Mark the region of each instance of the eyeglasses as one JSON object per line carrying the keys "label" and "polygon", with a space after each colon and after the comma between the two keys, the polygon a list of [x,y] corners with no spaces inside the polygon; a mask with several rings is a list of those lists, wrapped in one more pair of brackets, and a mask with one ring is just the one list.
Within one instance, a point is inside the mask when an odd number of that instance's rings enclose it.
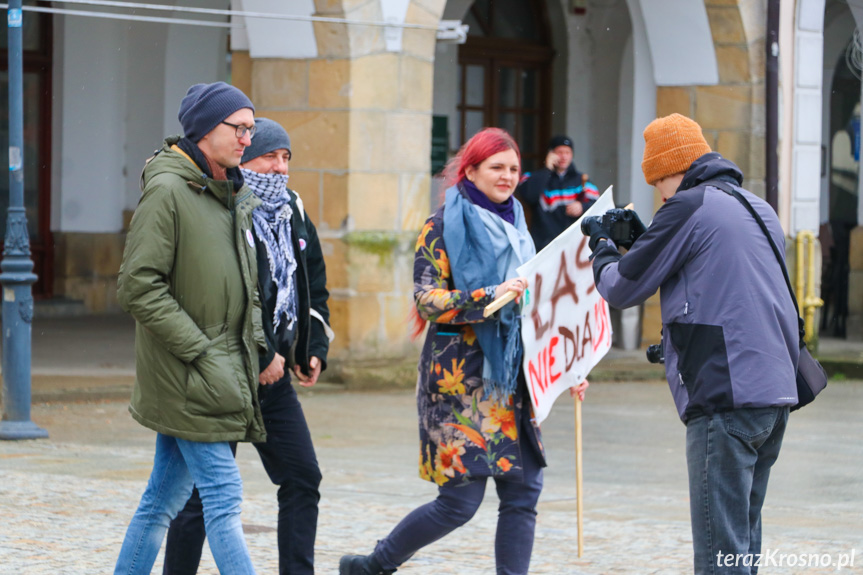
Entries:
{"label": "eyeglasses", "polygon": [[234,124],[223,121],[221,123],[226,125],[235,129],[235,134],[238,139],[242,138],[248,133],[250,139],[253,137],[257,128],[256,124],[250,127],[243,125]]}

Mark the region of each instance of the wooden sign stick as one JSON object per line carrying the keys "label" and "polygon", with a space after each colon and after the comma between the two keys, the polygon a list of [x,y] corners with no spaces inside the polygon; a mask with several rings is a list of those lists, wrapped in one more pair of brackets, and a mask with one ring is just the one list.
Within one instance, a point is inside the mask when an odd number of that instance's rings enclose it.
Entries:
{"label": "wooden sign stick", "polygon": [[583,493],[582,454],[582,402],[577,395],[574,399],[575,403],[575,429],[576,451],[576,476],[577,498],[577,518],[578,540],[578,558],[582,557],[583,551]]}
{"label": "wooden sign stick", "polygon": [[505,294],[495,300],[484,308],[483,316],[486,318],[493,314],[497,311],[516,298],[518,294],[514,291],[507,290]]}

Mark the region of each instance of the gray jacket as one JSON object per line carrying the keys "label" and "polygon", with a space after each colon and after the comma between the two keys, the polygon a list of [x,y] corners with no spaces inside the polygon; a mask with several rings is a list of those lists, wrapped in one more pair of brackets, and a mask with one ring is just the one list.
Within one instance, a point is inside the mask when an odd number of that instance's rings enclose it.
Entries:
{"label": "gray jacket", "polygon": [[660,290],[666,374],[681,420],[738,408],[796,405],[796,369],[799,353],[798,318],[778,262],[759,224],[736,198],[706,183],[717,178],[730,183],[746,197],[765,222],[780,252],[784,245],[784,233],[772,208],[758,197],[739,187],[743,177],[736,165],[715,153],[706,154],[693,162],[676,194],[659,209],[649,228],[622,257],[612,244],[602,243],[595,253],[593,267],[598,290],[611,305],[622,308],[638,305]]}

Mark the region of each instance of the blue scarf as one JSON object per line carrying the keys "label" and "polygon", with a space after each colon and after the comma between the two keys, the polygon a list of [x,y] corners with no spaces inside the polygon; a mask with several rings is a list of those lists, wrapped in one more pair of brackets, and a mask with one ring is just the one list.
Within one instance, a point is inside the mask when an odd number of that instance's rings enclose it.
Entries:
{"label": "blue scarf", "polygon": [[274,330],[279,326],[283,318],[287,321],[287,328],[292,330],[297,316],[297,293],[295,279],[297,264],[294,252],[291,234],[291,222],[292,212],[287,184],[288,176],[276,173],[272,174],[263,174],[243,169],[242,174],[246,183],[263,203],[252,211],[253,227],[258,238],[265,246],[269,264],[271,277],[277,288],[276,304],[274,310],[273,324]]}
{"label": "blue scarf", "polygon": [[[454,185],[446,191],[444,215],[443,235],[456,288],[468,292],[489,286],[495,286],[516,275],[515,269],[536,255],[534,245],[527,230],[521,204],[513,200],[512,207],[514,226],[498,216],[498,212],[479,207],[470,201],[467,189],[463,192]],[[498,312],[498,317],[472,325],[484,356],[483,379],[486,395],[502,398],[515,392],[523,351],[520,332],[521,322],[515,303],[510,303]]]}

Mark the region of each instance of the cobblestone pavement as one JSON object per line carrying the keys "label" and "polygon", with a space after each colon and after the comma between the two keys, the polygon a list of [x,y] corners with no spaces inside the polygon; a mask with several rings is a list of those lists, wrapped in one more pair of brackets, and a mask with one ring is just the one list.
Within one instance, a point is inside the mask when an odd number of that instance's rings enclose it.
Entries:
{"label": "cobblestone pavement", "polygon": [[[573,407],[569,397],[561,398],[543,428],[550,462],[541,499],[531,572],[537,574],[610,575],[684,574],[692,571],[683,431],[664,384],[639,383],[592,385],[584,409],[584,555],[578,559],[574,470]],[[149,475],[155,434],[131,421],[124,402],[39,404],[33,407],[33,420],[52,434],[47,441],[0,442],[0,574],[101,574],[111,572],[127,525]],[[410,509],[433,498],[436,488],[417,478],[415,405],[412,393],[301,393],[324,476],[316,552],[317,573],[336,573],[339,556],[351,552],[367,553]],[[782,555],[817,554],[825,561],[837,562],[842,554],[854,553],[855,564],[841,572],[863,574],[863,381],[833,383],[815,404],[792,416],[783,451],[774,470],[763,516],[765,551],[773,550],[776,563]],[[492,574],[496,497],[491,488],[477,516],[459,531],[420,552],[398,572],[410,574]],[[254,449],[241,445],[239,456],[245,488],[243,518],[251,551],[259,573],[277,573],[275,488],[268,481]],[[790,567],[762,567],[762,574],[836,574],[836,567]],[[208,548],[199,573],[217,573]],[[153,572],[161,573],[161,557]]]}

